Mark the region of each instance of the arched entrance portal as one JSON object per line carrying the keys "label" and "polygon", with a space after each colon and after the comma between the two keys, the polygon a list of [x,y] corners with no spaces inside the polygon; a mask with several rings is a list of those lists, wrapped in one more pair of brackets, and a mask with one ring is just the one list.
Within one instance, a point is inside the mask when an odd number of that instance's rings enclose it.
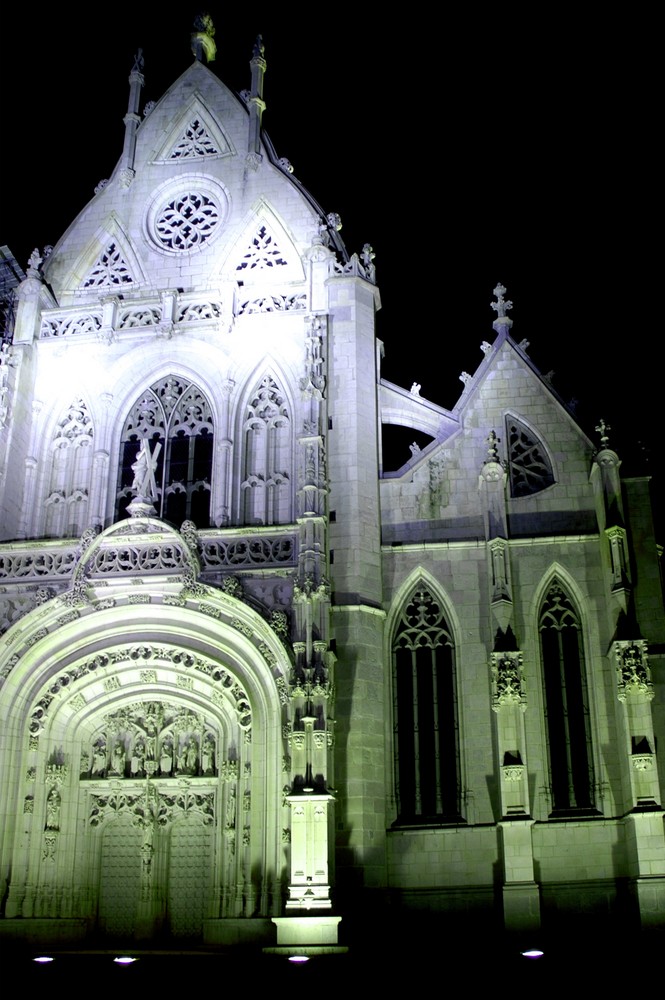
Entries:
{"label": "arched entrance portal", "polygon": [[[99,538],[86,555],[85,571],[76,571],[70,590],[38,607],[7,634],[5,682],[0,692],[0,708],[4,730],[3,766],[12,777],[0,792],[5,825],[3,871],[11,872],[6,891],[5,917],[79,922],[85,935],[116,941],[130,939],[196,941],[205,938],[207,921],[279,915],[288,862],[283,829],[290,826],[282,781],[284,693],[290,665],[286,649],[266,621],[242,601],[224,591],[198,584],[191,554],[179,534],[148,522],[146,534],[121,539],[118,525]],[[167,553],[171,572],[163,573]]]}

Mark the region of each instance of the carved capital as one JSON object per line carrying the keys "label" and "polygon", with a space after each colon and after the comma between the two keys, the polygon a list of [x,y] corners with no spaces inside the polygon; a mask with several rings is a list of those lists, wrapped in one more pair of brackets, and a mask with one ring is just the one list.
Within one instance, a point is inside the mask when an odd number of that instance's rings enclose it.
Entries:
{"label": "carved capital", "polygon": [[522,710],[526,710],[526,692],[524,679],[522,671],[522,653],[518,651],[508,651],[510,652],[492,653],[490,659],[490,666],[493,690],[492,708],[496,712],[506,705],[519,705]]}
{"label": "carved capital", "polygon": [[614,652],[616,663],[618,694],[618,699],[623,702],[627,696],[641,696],[648,700],[653,700],[654,693],[648,661],[647,642],[641,638],[636,640],[619,640],[614,643]]}

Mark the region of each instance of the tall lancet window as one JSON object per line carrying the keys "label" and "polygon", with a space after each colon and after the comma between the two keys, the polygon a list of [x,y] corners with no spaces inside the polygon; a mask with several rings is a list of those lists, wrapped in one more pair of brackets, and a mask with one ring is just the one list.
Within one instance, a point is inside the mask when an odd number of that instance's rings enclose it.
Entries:
{"label": "tall lancet window", "polygon": [[553,812],[594,809],[593,787],[594,782],[589,705],[584,658],[583,640],[579,615],[559,583],[555,580],[542,603],[539,621],[544,682],[545,705]]}
{"label": "tall lancet window", "polygon": [[265,376],[249,399],[245,409],[243,428],[244,455],[243,464],[244,473],[241,482],[242,518],[245,524],[268,524],[287,523],[292,520],[291,487],[291,463],[292,459],[291,420],[285,395],[271,376]]}
{"label": "tall lancet window", "polygon": [[157,451],[155,478],[157,496],[153,503],[159,516],[177,525],[190,518],[201,528],[210,527],[210,502],[213,447],[213,425],[211,409],[207,399],[198,387],[184,378],[169,376],[151,386],[133,406],[123,428],[115,518],[123,518],[134,494],[132,487],[135,474],[132,467],[136,460],[142,439],[147,438],[152,455]]}
{"label": "tall lancet window", "polygon": [[422,585],[414,592],[398,622],[393,647],[394,734],[398,823],[453,822],[460,819],[460,771],[456,685],[453,640],[437,600]]}
{"label": "tall lancet window", "polygon": [[81,534],[87,525],[88,503],[92,462],[93,427],[91,418],[85,401],[79,398],[74,400],[62,416],[57,425],[51,445],[52,453],[51,474],[45,502],[45,535],[50,536],[76,536]]}

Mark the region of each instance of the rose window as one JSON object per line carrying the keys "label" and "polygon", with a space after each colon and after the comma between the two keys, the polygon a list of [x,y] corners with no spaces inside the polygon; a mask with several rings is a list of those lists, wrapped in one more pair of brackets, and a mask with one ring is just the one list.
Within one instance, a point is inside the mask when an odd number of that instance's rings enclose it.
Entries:
{"label": "rose window", "polygon": [[200,247],[213,233],[221,219],[220,209],[214,201],[206,194],[191,191],[174,197],[157,215],[154,224],[155,237],[162,246],[171,251],[187,251]]}

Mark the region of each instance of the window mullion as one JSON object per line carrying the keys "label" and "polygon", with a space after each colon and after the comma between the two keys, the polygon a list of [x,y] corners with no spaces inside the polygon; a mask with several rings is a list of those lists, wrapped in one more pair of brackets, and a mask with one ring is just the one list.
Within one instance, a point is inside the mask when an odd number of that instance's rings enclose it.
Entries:
{"label": "window mullion", "polygon": [[418,680],[417,673],[417,650],[413,648],[411,652],[412,672],[413,704],[413,740],[414,762],[414,795],[415,811],[419,815],[422,811],[421,779],[420,770],[420,740],[419,717],[418,711],[419,705]]}

